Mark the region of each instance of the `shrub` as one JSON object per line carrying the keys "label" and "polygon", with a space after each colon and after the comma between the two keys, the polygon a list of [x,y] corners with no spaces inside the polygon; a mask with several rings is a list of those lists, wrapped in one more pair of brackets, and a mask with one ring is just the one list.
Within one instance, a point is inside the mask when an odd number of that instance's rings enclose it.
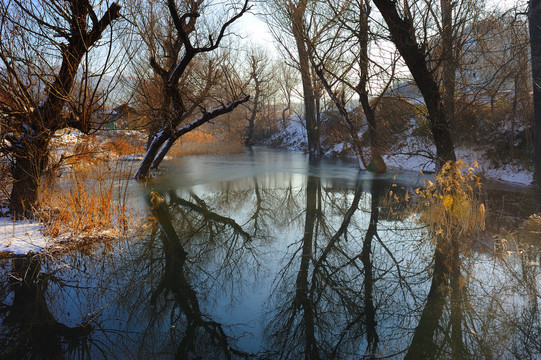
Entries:
{"label": "shrub", "polygon": [[386,152],[398,137],[403,137],[403,133],[408,129],[411,119],[417,117],[418,115],[414,106],[405,100],[397,97],[388,96],[386,97],[382,97],[375,107],[375,112],[377,127],[378,138],[380,142],[380,147],[383,152]]}

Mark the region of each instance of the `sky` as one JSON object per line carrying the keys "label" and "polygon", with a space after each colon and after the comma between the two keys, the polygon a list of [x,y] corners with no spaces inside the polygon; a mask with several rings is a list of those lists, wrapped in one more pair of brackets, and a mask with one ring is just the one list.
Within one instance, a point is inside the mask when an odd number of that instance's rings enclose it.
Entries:
{"label": "sky", "polygon": [[235,22],[235,31],[245,38],[243,42],[253,43],[267,50],[272,56],[278,56],[278,52],[275,47],[275,41],[268,28],[266,23],[259,18],[253,13],[245,13],[242,17]]}

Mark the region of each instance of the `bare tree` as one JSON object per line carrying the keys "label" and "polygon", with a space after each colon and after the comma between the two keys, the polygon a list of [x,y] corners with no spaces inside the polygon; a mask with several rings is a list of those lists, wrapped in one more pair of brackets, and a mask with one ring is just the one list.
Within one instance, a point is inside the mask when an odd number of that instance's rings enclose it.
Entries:
{"label": "bare tree", "polygon": [[245,87],[253,86],[251,91],[254,95],[253,99],[245,105],[248,107],[247,126],[244,142],[247,147],[253,145],[256,119],[259,117],[264,109],[265,102],[276,92],[272,87],[273,84],[270,81],[273,71],[270,59],[263,49],[259,48],[252,48],[249,52],[247,62],[248,70],[247,68],[248,83]]}
{"label": "bare tree", "polygon": [[541,186],[541,1],[537,0],[530,0],[528,14],[530,38],[533,89],[534,103],[535,151],[535,179],[538,186]]}
{"label": "bare tree", "polygon": [[1,150],[11,162],[11,172],[13,183],[10,200],[11,211],[18,216],[30,215],[36,205],[40,179],[47,165],[49,154],[49,143],[55,131],[68,127],[87,133],[98,126],[91,115],[97,104],[98,93],[96,85],[103,76],[103,71],[110,65],[111,53],[103,50],[101,63],[103,67],[91,62],[90,51],[102,44],[111,44],[113,34],[111,29],[108,38],[104,37],[111,26],[120,16],[120,7],[117,3],[95,2],[80,0],[38,2],[27,0],[15,0],[1,3],[0,8],[1,17],[0,26],[0,104]]}
{"label": "bare tree", "polygon": [[[206,31],[205,20],[201,18],[206,6],[202,0],[190,1],[178,5],[174,0],[168,0],[166,9],[160,8],[159,2],[151,1],[149,5],[150,15],[136,18],[142,21],[139,31],[142,41],[148,49],[148,62],[154,73],[154,78],[159,81],[161,102],[157,116],[152,122],[154,126],[146,153],[135,176],[138,180],[148,177],[151,167],[157,168],[173,144],[184,134],[223,114],[230,112],[240,104],[249,100],[248,96],[232,100],[225,104],[221,104],[210,111],[205,108],[203,101],[209,93],[213,85],[215,72],[218,67],[210,58],[203,68],[204,82],[199,93],[193,94],[187,84],[190,80],[189,71],[198,61],[205,60],[205,56],[217,50],[228,33],[229,26],[249,10],[248,0],[244,1],[239,9],[230,9],[227,20],[217,29]],[[201,112],[198,117],[190,120],[198,108]]]}
{"label": "bare tree", "polygon": [[[434,73],[429,67],[426,49],[426,45],[420,46],[417,39],[414,21],[409,4],[406,1],[400,15],[398,4],[390,0],[374,0],[388,27],[393,42],[399,51],[416,83],[423,97],[427,107],[431,130],[437,152],[437,157],[440,165],[448,161],[456,161],[454,145],[449,128],[448,118],[444,106],[441,90]],[[418,31],[429,31],[425,28]]]}
{"label": "bare tree", "polygon": [[285,128],[293,112],[292,103],[292,96],[294,87],[297,85],[298,80],[296,76],[296,71],[284,61],[279,63],[278,67],[279,69],[279,83],[280,91],[284,97],[285,105],[282,111],[281,118],[281,124],[282,128]]}
{"label": "bare tree", "polygon": [[[320,136],[320,124],[318,120],[319,113],[318,110],[318,95],[314,85],[315,81],[310,59],[308,40],[310,36],[308,32],[309,25],[306,19],[310,17],[309,6],[313,5],[311,1],[307,0],[291,1],[293,0],[277,0],[268,4],[270,16],[268,19],[271,24],[270,29],[273,34],[289,57],[295,61],[300,73],[302,85],[302,91],[304,103],[304,113],[308,144],[308,152],[311,158],[319,158],[321,153]],[[289,45],[283,35],[289,35],[294,39],[296,54],[290,50]]]}
{"label": "bare tree", "polygon": [[[393,78],[396,61],[392,57],[390,62],[373,61],[370,57],[369,48],[377,47],[377,40],[382,38],[370,28],[371,5],[369,1],[339,1],[329,0],[322,3],[318,12],[318,17],[323,19],[324,25],[320,25],[316,35],[317,43],[310,43],[312,58],[318,77],[337,108],[348,129],[351,140],[359,155],[362,166],[382,173],[387,169],[381,156],[382,148],[377,129],[377,122],[374,108],[379,101],[380,97],[384,94]],[[345,89],[356,93],[367,121],[370,150],[370,159],[366,161],[363,148],[364,144],[359,134],[361,125],[356,111],[348,111],[347,99],[344,95]],[[376,101],[370,101],[371,89],[377,88],[380,95],[376,97]]]}

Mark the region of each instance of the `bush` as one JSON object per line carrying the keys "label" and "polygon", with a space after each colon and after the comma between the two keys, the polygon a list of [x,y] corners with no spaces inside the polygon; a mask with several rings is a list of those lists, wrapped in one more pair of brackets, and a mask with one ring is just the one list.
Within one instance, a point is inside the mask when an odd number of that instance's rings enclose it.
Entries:
{"label": "bush", "polygon": [[435,182],[427,180],[424,188],[415,191],[419,198],[418,206],[421,215],[419,221],[427,226],[429,231],[433,238],[439,237],[450,238],[454,236],[469,234],[485,229],[485,208],[481,193],[482,184],[480,178],[474,174],[477,163],[471,168],[461,160],[453,163],[449,162],[442,166],[440,172],[436,175]]}

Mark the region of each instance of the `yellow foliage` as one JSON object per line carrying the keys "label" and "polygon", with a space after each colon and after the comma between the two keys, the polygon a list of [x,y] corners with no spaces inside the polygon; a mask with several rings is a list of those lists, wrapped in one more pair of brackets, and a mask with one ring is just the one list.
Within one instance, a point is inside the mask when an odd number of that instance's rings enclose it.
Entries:
{"label": "yellow foliage", "polygon": [[442,195],[443,200],[443,204],[446,209],[449,210],[450,210],[453,204],[453,199],[452,195],[446,195],[444,198]]}
{"label": "yellow foliage", "polygon": [[420,221],[428,226],[429,231],[436,236],[444,237],[455,236],[459,234],[470,233],[485,229],[485,207],[481,200],[481,193],[482,183],[478,176],[474,174],[477,163],[472,167],[468,167],[463,161],[445,164],[435,178],[434,182],[427,180],[424,188],[414,190],[421,199],[420,204],[422,204]]}

